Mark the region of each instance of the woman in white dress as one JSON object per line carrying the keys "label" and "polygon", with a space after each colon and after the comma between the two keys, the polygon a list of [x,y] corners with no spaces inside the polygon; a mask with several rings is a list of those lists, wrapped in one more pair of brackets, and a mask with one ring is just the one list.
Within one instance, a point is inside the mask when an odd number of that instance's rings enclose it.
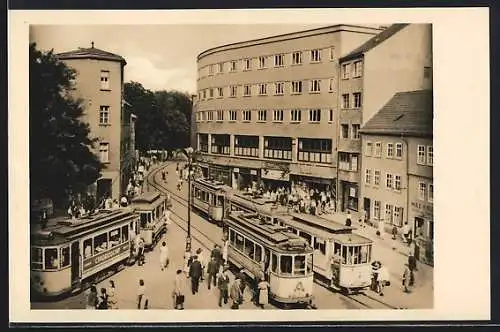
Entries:
{"label": "woman in white dress", "polygon": [[168,267],[169,260],[168,259],[168,248],[165,241],[163,241],[161,246],[160,249],[160,263],[161,271]]}

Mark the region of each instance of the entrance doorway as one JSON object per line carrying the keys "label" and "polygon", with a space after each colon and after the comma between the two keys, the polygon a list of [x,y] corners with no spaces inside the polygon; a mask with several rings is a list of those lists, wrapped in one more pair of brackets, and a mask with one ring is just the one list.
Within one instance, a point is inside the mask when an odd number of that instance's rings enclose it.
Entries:
{"label": "entrance doorway", "polygon": [[369,220],[370,220],[371,202],[370,198],[366,198],[365,196],[363,206],[364,210],[366,213],[366,219]]}
{"label": "entrance doorway", "polygon": [[112,194],[112,180],[110,179],[99,179],[97,182],[97,202],[100,202],[104,197],[111,196]]}

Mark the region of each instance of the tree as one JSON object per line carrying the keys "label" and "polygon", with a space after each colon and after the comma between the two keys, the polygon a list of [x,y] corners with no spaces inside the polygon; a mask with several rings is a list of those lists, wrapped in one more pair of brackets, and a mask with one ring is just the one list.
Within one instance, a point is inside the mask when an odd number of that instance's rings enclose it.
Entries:
{"label": "tree", "polygon": [[30,180],[31,198],[48,197],[53,200],[55,206],[63,204],[68,192],[79,193],[84,192],[88,186],[96,181],[100,176],[100,172],[103,166],[91,149],[95,141],[90,136],[90,130],[88,125],[80,120],[84,110],[81,100],[72,97],[71,92],[74,88],[74,81],[76,77],[76,72],[57,59],[52,50],[48,52],[42,52],[36,49],[36,44],[32,43],[29,50],[30,72],[29,90],[30,112],[29,122],[30,126]]}

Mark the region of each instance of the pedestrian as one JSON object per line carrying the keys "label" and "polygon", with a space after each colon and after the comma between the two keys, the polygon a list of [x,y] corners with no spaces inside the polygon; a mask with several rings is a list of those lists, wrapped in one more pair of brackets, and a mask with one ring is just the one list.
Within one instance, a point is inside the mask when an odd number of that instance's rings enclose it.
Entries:
{"label": "pedestrian", "polygon": [[392,249],[395,250],[396,250],[396,243],[397,235],[398,229],[397,231],[397,226],[394,225],[392,229]]}
{"label": "pedestrian", "polygon": [[378,234],[381,239],[385,238],[384,237],[384,221],[383,219],[379,219],[378,222]]}
{"label": "pedestrian", "polygon": [[363,210],[363,228],[367,227],[366,226],[366,224],[368,220],[368,216],[367,212],[368,214],[367,210]]}
{"label": "pedestrian", "polygon": [[108,308],[111,309],[118,309],[116,293],[116,289],[114,280],[110,280],[109,282],[109,286],[106,291],[106,292],[108,296]]}
{"label": "pedestrian", "polygon": [[258,299],[258,303],[261,308],[264,309],[265,307],[269,302],[268,298],[269,290],[269,284],[266,280],[262,278],[259,283],[258,286],[259,292]]}
{"label": "pedestrian", "polygon": [[384,296],[384,287],[389,284],[390,284],[390,275],[386,265],[382,264],[381,263],[380,269],[379,267],[378,274],[377,291],[380,296]]}
{"label": "pedestrian", "polygon": [[193,260],[190,266],[189,271],[189,276],[191,279],[191,290],[193,295],[197,293],[198,293],[199,287],[199,283],[201,276],[202,272],[202,268],[201,264],[198,259],[197,255],[193,255]]}
{"label": "pedestrian", "polygon": [[160,265],[161,271],[165,271],[163,270],[168,267],[169,262],[168,255],[168,248],[165,241],[163,241],[161,246],[160,249]]}
{"label": "pedestrian", "polygon": [[226,264],[223,268],[222,266],[217,276],[217,283],[219,291],[219,296],[218,303],[219,307],[222,307],[222,300],[224,300],[224,304],[228,304],[228,294],[229,282],[228,267]]}
{"label": "pedestrian", "polygon": [[223,245],[222,258],[223,264],[227,264],[228,262],[228,253],[229,241],[227,240],[225,240]]}
{"label": "pedestrian", "polygon": [[166,180],[166,176],[165,171],[162,171],[162,180],[165,181]]}
{"label": "pedestrian", "polygon": [[145,253],[144,255],[145,249],[145,242],[143,238],[141,237],[139,237],[138,246],[138,266],[143,266],[141,265],[145,264]]}
{"label": "pedestrian", "polygon": [[241,268],[238,273],[237,275],[237,279],[239,279],[239,283],[240,291],[242,295],[240,298],[240,304],[243,303],[243,297],[244,291],[246,287],[245,276],[244,268]]}
{"label": "pedestrian", "polygon": [[140,279],[139,282],[139,286],[137,292],[137,309],[141,309],[141,306],[143,306],[143,302],[145,302],[145,289],[146,291],[145,283],[143,279]]}
{"label": "pedestrian", "polygon": [[95,285],[92,285],[88,294],[87,297],[86,309],[96,309],[97,307],[98,301],[97,290]]}
{"label": "pedestrian", "polygon": [[241,281],[237,275],[236,278],[233,283],[230,289],[230,296],[232,300],[232,304],[231,309],[239,309],[239,305],[241,304],[242,300],[241,286],[240,285]]}
{"label": "pedestrian", "polygon": [[208,282],[208,289],[210,290],[212,282],[214,287],[217,285],[216,277],[219,270],[219,266],[218,266],[216,261],[214,257],[212,257],[207,266]]}
{"label": "pedestrian", "polygon": [[200,280],[203,281],[204,281],[205,277],[204,276],[206,267],[206,262],[205,255],[202,248],[198,248],[196,251],[196,254],[201,265],[201,275]]}
{"label": "pedestrian", "polygon": [[411,284],[410,286],[411,281],[411,277],[412,273],[407,263],[405,263],[405,268],[403,274],[402,280],[402,284],[404,288],[404,292],[407,293],[408,293],[412,290],[410,290]]}
{"label": "pedestrian", "polygon": [[192,255],[190,250],[186,250],[184,254],[184,263],[183,270],[186,276],[188,275],[190,266],[192,259]]}
{"label": "pedestrian", "polygon": [[346,220],[345,225],[345,226],[350,227],[352,223],[352,217],[349,209],[347,212]]}
{"label": "pedestrian", "polygon": [[411,272],[416,271],[417,271],[417,264],[415,256],[416,244],[414,240],[410,245],[408,257],[408,264]]}
{"label": "pedestrian", "polygon": [[222,263],[222,257],[221,252],[218,245],[216,244],[215,243],[214,248],[211,253],[211,257],[215,258],[216,261],[219,266],[223,265],[226,263]]}
{"label": "pedestrian", "polygon": [[176,274],[174,282],[174,289],[173,293],[174,303],[174,309],[181,310],[185,309],[184,308],[185,294],[186,282],[181,269],[176,270]]}
{"label": "pedestrian", "polygon": [[103,310],[108,309],[108,296],[106,290],[106,288],[101,288],[101,293],[98,299],[98,302],[97,309]]}
{"label": "pedestrian", "polygon": [[409,235],[410,229],[408,223],[409,222],[405,222],[402,231],[402,236],[405,243],[409,244]]}

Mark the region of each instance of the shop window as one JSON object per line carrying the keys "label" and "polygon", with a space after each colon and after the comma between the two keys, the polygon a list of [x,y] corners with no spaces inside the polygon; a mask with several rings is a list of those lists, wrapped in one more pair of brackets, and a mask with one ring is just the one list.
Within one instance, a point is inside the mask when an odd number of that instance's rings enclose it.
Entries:
{"label": "shop window", "polygon": [[36,270],[41,269],[43,269],[43,260],[42,249],[37,247],[32,247],[31,250],[31,268]]}
{"label": "shop window", "polygon": [[116,228],[118,229],[111,230],[109,233],[109,240],[110,248],[111,248],[120,244],[120,228]]}
{"label": "shop window", "polygon": [[296,255],[294,258],[294,275],[305,275],[306,271],[306,259],[305,255]]}
{"label": "shop window", "polygon": [[93,248],[92,238],[91,238],[84,240],[84,245],[83,243],[84,251],[84,258],[88,258],[92,256]]}
{"label": "shop window", "polygon": [[58,251],[56,248],[46,248],[45,251],[45,269],[50,270],[54,270],[59,268]]}
{"label": "shop window", "polygon": [[271,271],[277,273],[277,262],[278,260],[277,255],[273,253],[272,256],[272,258]]}
{"label": "shop window", "polygon": [[65,246],[67,247],[63,247],[60,249],[61,253],[61,268],[68,266],[70,263],[70,250],[69,246]]}
{"label": "shop window", "polygon": [[106,232],[95,237],[94,238],[94,255],[98,253],[102,252],[108,249],[107,235],[109,235]]}
{"label": "shop window", "polygon": [[291,274],[292,272],[292,256],[286,255],[281,255],[280,258],[280,270],[282,274]]}

